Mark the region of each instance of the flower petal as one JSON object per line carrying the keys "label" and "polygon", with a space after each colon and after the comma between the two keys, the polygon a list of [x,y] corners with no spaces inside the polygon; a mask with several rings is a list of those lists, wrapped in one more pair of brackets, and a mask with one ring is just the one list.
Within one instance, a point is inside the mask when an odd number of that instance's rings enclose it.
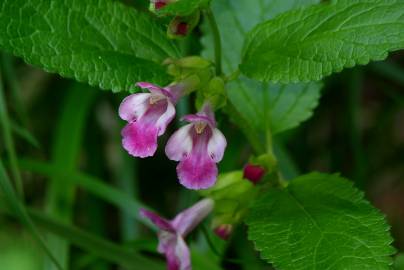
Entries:
{"label": "flower petal", "polygon": [[167,89],[151,83],[145,82],[138,82],[136,85],[144,89],[150,90],[149,91],[153,94],[162,95],[171,99],[173,99],[174,98],[172,92],[171,94],[170,88],[167,88]]}
{"label": "flower petal", "polygon": [[209,140],[208,145],[208,152],[213,161],[217,163],[218,162],[222,160],[227,143],[226,139],[222,132],[219,129],[216,128],[212,129],[212,134]]}
{"label": "flower petal", "polygon": [[210,125],[212,128],[215,127],[215,121],[210,118],[207,116],[203,114],[198,114],[200,113],[196,114],[186,115],[182,117],[182,120],[184,120],[191,123],[200,122],[204,122]]}
{"label": "flower petal", "polygon": [[206,152],[202,153],[196,151],[192,151],[189,156],[180,162],[177,167],[177,173],[181,184],[190,189],[206,189],[212,186],[216,182],[218,171],[215,163]]}
{"label": "flower petal", "polygon": [[148,99],[150,98],[151,94],[147,93],[137,93],[139,94],[134,94],[130,95],[123,100],[119,108],[119,116],[124,120],[129,121],[133,121],[139,118],[145,113],[149,106]]}
{"label": "flower petal", "polygon": [[165,151],[167,156],[170,160],[179,161],[188,156],[192,149],[192,138],[190,132],[193,126],[193,124],[189,124],[184,126],[179,129],[171,136],[166,145]]}
{"label": "flower petal", "polygon": [[166,110],[160,117],[157,121],[155,125],[158,129],[159,130],[158,135],[158,136],[163,135],[168,125],[173,119],[175,116],[176,111],[174,106],[168,99],[167,102],[167,106]]}
{"label": "flower petal", "polygon": [[121,133],[123,138],[122,142],[123,146],[132,156],[145,158],[146,157],[153,156],[157,148],[157,142],[158,128],[153,125],[149,124],[144,124],[141,120],[136,122],[132,122],[125,126]]}
{"label": "flower petal", "polygon": [[[188,247],[183,238],[179,235],[177,237],[177,244],[175,249],[175,253],[178,259],[179,263],[179,270],[191,270],[191,263],[190,252]],[[174,268],[170,269],[168,270],[174,270]]]}
{"label": "flower petal", "polygon": [[139,214],[140,212],[140,215],[148,219],[156,225],[159,229],[170,232],[174,232],[175,231],[173,226],[171,225],[169,221],[161,217],[157,214],[148,210],[144,209],[140,209]]}
{"label": "flower petal", "polygon": [[167,262],[167,270],[191,270],[191,262],[189,249],[183,238],[179,235],[163,231],[159,233],[159,243],[158,252],[165,254]]}
{"label": "flower petal", "polygon": [[214,201],[210,198],[206,198],[193,205],[193,206],[179,213],[171,223],[175,230],[184,237],[198,225],[212,210],[214,205]]}

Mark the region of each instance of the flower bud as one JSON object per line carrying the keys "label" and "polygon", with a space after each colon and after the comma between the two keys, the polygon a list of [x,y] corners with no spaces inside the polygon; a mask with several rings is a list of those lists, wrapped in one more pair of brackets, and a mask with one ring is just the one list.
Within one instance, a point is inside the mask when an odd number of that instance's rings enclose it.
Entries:
{"label": "flower bud", "polygon": [[248,180],[254,184],[256,184],[261,181],[265,173],[265,169],[262,166],[258,165],[254,165],[249,163],[244,167],[243,174],[243,178],[247,179]]}
{"label": "flower bud", "polygon": [[199,22],[200,18],[200,13],[198,10],[189,16],[177,16],[173,18],[169,24],[167,31],[167,33],[168,37],[173,38],[182,38],[186,36],[196,27]]}
{"label": "flower bud", "polygon": [[215,234],[219,237],[224,240],[228,240],[233,231],[233,225],[229,224],[224,224],[220,225],[214,229]]}

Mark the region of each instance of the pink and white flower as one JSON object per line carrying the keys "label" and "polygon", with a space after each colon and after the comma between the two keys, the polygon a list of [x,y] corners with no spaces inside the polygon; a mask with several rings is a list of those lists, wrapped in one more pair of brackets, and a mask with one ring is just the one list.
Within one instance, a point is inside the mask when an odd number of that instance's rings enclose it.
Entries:
{"label": "pink and white flower", "polygon": [[185,85],[181,83],[168,86],[163,88],[147,82],[140,82],[136,85],[147,90],[151,93],[141,93],[133,94],[125,98],[122,102],[119,109],[119,114],[122,119],[127,121],[128,123],[121,132],[123,138],[122,143],[124,148],[132,155],[136,157],[146,157],[153,156],[157,148],[157,137],[164,133],[168,124],[172,121],[175,116],[175,104],[185,89]]}
{"label": "pink and white flower", "polygon": [[184,239],[187,235],[191,231],[212,211],[214,203],[212,199],[203,199],[191,207],[181,212],[172,220],[167,220],[152,212],[144,209],[140,209],[140,214],[147,218],[151,221],[160,229],[158,233],[159,243],[158,248],[158,252],[165,255],[167,262],[168,270],[190,270],[192,269],[189,249]]}
{"label": "pink and white flower", "polygon": [[172,135],[167,144],[165,151],[169,159],[180,162],[177,167],[177,173],[181,184],[190,189],[206,189],[212,186],[216,181],[218,172],[216,163],[220,162],[223,157],[227,143],[225,138],[221,131],[217,129],[213,111],[211,109],[210,105],[205,105],[201,111],[196,114],[183,117],[183,119],[191,123],[181,128]]}

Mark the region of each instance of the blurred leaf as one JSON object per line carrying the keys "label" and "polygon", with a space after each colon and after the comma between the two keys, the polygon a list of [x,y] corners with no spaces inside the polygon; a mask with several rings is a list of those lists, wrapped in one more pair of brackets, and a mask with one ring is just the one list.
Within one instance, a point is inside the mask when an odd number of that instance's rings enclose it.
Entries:
{"label": "blurred leaf", "polygon": [[[273,133],[278,133],[297,126],[301,122],[309,118],[312,114],[312,110],[316,107],[320,94],[321,84],[314,83],[310,84],[284,85],[274,85],[257,82],[241,76],[241,78],[227,85],[227,93],[233,108],[233,118],[237,124],[242,127],[244,133],[253,141],[257,141],[261,132],[265,130],[270,123]],[[247,32],[253,28],[256,24],[262,22],[290,9],[312,4],[318,3],[318,0],[297,1],[293,0],[282,1],[260,0],[242,0],[237,2],[227,0],[212,2],[212,8],[219,26],[223,45],[223,66],[226,73],[236,70],[241,60],[242,45]],[[205,34],[201,41],[204,46],[203,56],[213,59],[213,36],[205,23],[203,30]],[[253,146],[257,150],[263,147]]]}
{"label": "blurred leaf", "polygon": [[395,258],[394,265],[394,270],[404,270],[404,254],[400,253],[402,254],[398,254]]}
{"label": "blurred leaf", "polygon": [[3,142],[5,146],[7,152],[10,165],[11,169],[12,176],[14,181],[17,193],[21,198],[24,198],[24,192],[22,180],[18,165],[17,156],[14,140],[12,132],[12,125],[11,120],[9,116],[8,111],[6,104],[6,99],[3,86],[3,82],[1,72],[0,74],[0,126],[3,138]]}
{"label": "blurred leaf", "polygon": [[178,50],[155,21],[148,15],[115,1],[105,0],[90,0],[82,1],[68,0],[58,3],[48,0],[3,0],[0,4],[0,48],[23,58],[26,62],[41,67],[47,71],[52,72],[105,89],[116,91],[128,90],[137,81],[151,81],[157,83],[165,83],[168,78],[164,69],[160,64],[165,58],[178,56]]}
{"label": "blurred leaf", "polygon": [[298,82],[304,82],[318,80],[334,72],[338,72],[345,68],[357,65],[364,65],[372,61],[382,60],[387,57],[388,52],[404,48],[404,1],[380,0],[367,1],[359,0],[340,0],[332,3],[319,5],[285,13],[274,19],[261,24],[248,34],[243,51],[243,59],[240,68],[243,73],[249,77],[259,80],[285,83]]}
{"label": "blurred leaf", "polygon": [[77,246],[106,260],[122,265],[128,269],[135,270],[154,269],[152,270],[165,269],[164,265],[153,260],[148,259],[138,254],[135,250],[124,248],[113,243],[81,230],[72,226],[64,225],[36,211],[30,211],[30,215],[35,222],[42,228],[68,240]]}
{"label": "blurred leaf", "polygon": [[43,162],[28,159],[24,159],[19,162],[22,169],[37,173],[48,177],[53,180],[58,179],[58,181],[65,179],[69,179],[75,185],[81,188],[105,201],[110,203],[126,213],[146,225],[151,229],[155,230],[155,226],[152,226],[146,219],[142,218],[138,215],[140,208],[149,208],[137,201],[132,197],[112,186],[106,184],[101,180],[85,174],[77,172],[69,172],[57,166]]}
{"label": "blurred leaf", "polygon": [[[53,162],[60,170],[71,171],[75,170],[78,164],[82,147],[82,142],[86,125],[87,118],[97,93],[96,89],[92,88],[85,84],[73,83],[67,94],[63,104],[60,117],[55,131],[52,149],[52,158]],[[69,224],[73,217],[73,207],[75,199],[75,185],[70,178],[56,178],[49,182],[46,201],[46,210],[51,216],[64,223]],[[69,249],[68,244],[64,239],[60,239],[57,237],[49,236],[48,241],[57,257],[65,268],[68,268]]]}
{"label": "blurred leaf", "polygon": [[389,269],[392,262],[390,255],[394,254],[394,249],[390,246],[392,239],[388,232],[389,228],[380,212],[364,199],[362,193],[353,187],[349,181],[336,175],[329,175],[317,173],[313,173],[294,179],[286,189],[272,189],[262,198],[254,204],[247,219],[249,239],[254,241],[256,248],[261,252],[261,256],[280,270],[327,269],[350,269],[373,270]]}
{"label": "blurred leaf", "polygon": [[0,188],[2,192],[3,196],[9,207],[11,212],[20,219],[20,220],[27,228],[31,233],[34,238],[40,245],[44,250],[49,257],[57,268],[57,269],[61,270],[63,269],[50,250],[37,230],[32,221],[28,215],[23,205],[19,200],[14,190],[1,160],[0,161]]}
{"label": "blurred leaf", "polygon": [[30,131],[14,122],[11,122],[11,127],[14,133],[19,136],[33,146],[37,148],[40,148],[40,145],[38,141],[35,137]]}
{"label": "blurred leaf", "polygon": [[182,16],[186,16],[190,15],[195,11],[206,6],[208,6],[209,1],[211,0],[178,0],[178,1],[167,4],[166,6],[156,11],[160,15],[165,15]]}

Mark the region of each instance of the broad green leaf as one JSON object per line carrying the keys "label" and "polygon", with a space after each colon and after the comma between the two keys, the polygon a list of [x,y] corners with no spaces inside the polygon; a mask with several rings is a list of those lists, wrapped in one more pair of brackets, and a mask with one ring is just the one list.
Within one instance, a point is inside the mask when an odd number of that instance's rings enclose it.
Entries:
{"label": "broad green leaf", "polygon": [[297,126],[303,121],[311,117],[313,110],[317,105],[320,97],[321,83],[306,83],[286,85],[281,85],[275,84],[267,85],[246,79],[241,79],[229,85],[228,95],[229,99],[236,108],[236,109],[243,119],[250,124],[254,131],[265,131],[268,122],[270,125],[272,133],[276,134]]}
{"label": "broad green leaf", "polygon": [[132,8],[125,6],[117,1],[105,0],[88,0],[84,1],[68,0],[56,2],[49,0],[3,0],[0,4],[0,48],[23,58],[26,62],[40,67],[50,72],[55,72],[65,77],[76,79],[104,89],[110,89],[114,91],[128,90],[136,81],[145,80],[163,84],[168,79],[164,69],[160,64],[165,58],[178,56],[178,50],[167,37],[165,33],[151,17]]}
{"label": "broad green leaf", "polygon": [[[312,111],[319,102],[321,84],[274,85],[261,83],[242,77],[227,86],[227,93],[235,111],[239,114],[236,121],[240,125],[244,124],[243,131],[251,138],[259,138],[259,134],[270,124],[273,133],[278,133],[297,126],[301,122],[307,119],[312,115]],[[318,3],[318,0],[299,1],[295,0],[243,0],[237,1],[226,0],[212,2],[212,8],[219,26],[222,38],[223,56],[223,66],[226,73],[234,71],[241,61],[242,45],[246,35],[255,25],[288,10],[299,7]],[[202,42],[204,48],[203,55],[213,60],[213,38],[208,27],[204,25],[204,35]]]}
{"label": "broad green leaf", "polygon": [[391,256],[395,250],[390,246],[392,239],[388,232],[389,228],[380,212],[363,198],[363,193],[353,187],[351,182],[336,175],[331,175],[316,173],[312,173],[293,180],[286,189],[272,189],[262,198],[254,204],[246,221],[248,228],[249,239],[254,241],[257,250],[261,251],[261,257],[272,263],[278,270],[305,270],[318,269],[341,270],[379,270],[390,269],[392,261]]}
{"label": "broad green leaf", "polygon": [[249,34],[244,46],[242,63],[240,69],[245,75],[259,80],[285,83],[296,82],[304,82],[318,80],[334,72],[339,72],[344,68],[367,64],[369,61],[382,60],[387,57],[388,52],[404,48],[404,1],[400,0],[342,0],[327,4],[319,5],[285,13],[254,28]]}
{"label": "broad green leaf", "polygon": [[160,9],[156,12],[160,15],[169,15],[182,16],[186,16],[190,15],[195,11],[201,8],[208,6],[210,0],[178,0],[178,1],[171,3]]}

